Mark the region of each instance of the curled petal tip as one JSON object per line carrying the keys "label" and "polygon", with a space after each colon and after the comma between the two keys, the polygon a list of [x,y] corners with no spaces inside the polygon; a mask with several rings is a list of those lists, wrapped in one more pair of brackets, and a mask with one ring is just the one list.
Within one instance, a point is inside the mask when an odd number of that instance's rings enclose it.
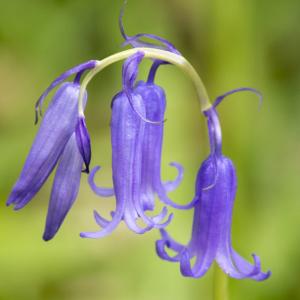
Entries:
{"label": "curled petal tip", "polygon": [[170,162],[169,165],[176,168],[178,173],[178,174],[175,180],[173,181],[168,181],[164,183],[164,187],[167,192],[170,192],[174,190],[179,186],[183,179],[183,176],[184,170],[183,166],[178,163],[174,162]]}
{"label": "curled petal tip", "polygon": [[171,259],[171,258],[165,250],[166,241],[164,240],[157,240],[155,244],[156,248],[156,252],[158,256],[162,259],[170,261]]}
{"label": "curled petal tip", "polygon": [[180,265],[180,270],[182,275],[184,276],[193,277],[194,274],[193,273],[191,268],[190,257],[187,249],[184,249],[181,254]]}
{"label": "curled petal tip", "polygon": [[90,186],[94,193],[95,193],[99,196],[105,197],[109,197],[114,196],[114,189],[112,188],[105,188],[97,186],[94,181],[95,178],[94,178],[96,174],[101,168],[100,166],[97,166],[93,168],[89,174],[88,178],[88,182]]}
{"label": "curled petal tip", "polygon": [[253,280],[262,281],[268,279],[271,275],[272,274],[270,270],[269,269],[266,273],[261,271],[261,263],[260,259],[256,254],[252,254],[252,256],[254,260],[254,268],[253,273],[248,277],[255,279]]}
{"label": "curled petal tip", "polygon": [[269,278],[272,274],[273,273],[269,270],[268,270],[263,279],[260,280],[265,280]]}
{"label": "curled petal tip", "polygon": [[261,268],[261,262],[259,256],[255,255],[257,254],[252,253],[252,256],[254,261],[254,265],[259,269]]}
{"label": "curled petal tip", "polygon": [[103,228],[107,226],[109,223],[109,221],[104,218],[95,210],[92,212],[94,213],[94,217],[96,221],[96,222],[99,226]]}
{"label": "curled petal tip", "polygon": [[174,256],[169,255],[166,250],[165,248],[171,248],[170,246],[170,242],[167,240],[161,239],[163,240],[160,240],[156,241],[156,252],[159,257],[164,260],[166,260],[172,262],[177,262],[180,260],[180,256],[181,255],[177,254]]}
{"label": "curled petal tip", "polygon": [[[173,213],[170,213],[166,221],[162,223],[158,223],[165,217],[159,216],[157,216],[153,218],[152,227],[153,225],[153,227],[158,229],[167,227],[173,219],[174,215]],[[166,214],[164,216],[168,213],[166,211]],[[155,219],[156,218],[158,219]]]}

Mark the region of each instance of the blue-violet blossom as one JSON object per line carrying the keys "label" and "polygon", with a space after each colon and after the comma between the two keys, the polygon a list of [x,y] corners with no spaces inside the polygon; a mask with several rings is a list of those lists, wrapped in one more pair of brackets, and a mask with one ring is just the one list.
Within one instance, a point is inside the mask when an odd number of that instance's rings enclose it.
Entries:
{"label": "blue-violet blossom", "polygon": [[[204,275],[210,267],[214,260],[218,263],[225,273],[234,278],[240,279],[245,278],[250,278],[259,281],[267,279],[271,273],[262,273],[259,258],[253,253],[254,265],[251,264],[237,253],[233,248],[231,244],[231,229],[232,213],[237,186],[236,172],[233,164],[231,160],[222,154],[222,145],[221,130],[218,116],[215,108],[221,102],[224,97],[237,91],[247,90],[256,92],[255,90],[247,88],[242,88],[227,93],[217,99],[214,106],[204,112],[207,119],[211,151],[209,156],[202,164],[197,176],[196,183],[195,200],[197,201],[195,205],[194,212],[192,235],[191,239],[187,246],[182,245],[173,240],[165,230],[161,229],[162,239],[156,242],[156,249],[157,253],[162,259],[174,262],[180,262],[181,273],[185,276],[195,277],[200,277]],[[176,252],[176,256],[171,256],[166,250],[166,247]],[[191,267],[191,260],[194,256],[196,260]]]}
{"label": "blue-violet blossom", "polygon": [[[133,90],[142,97],[146,106],[146,127],[144,136],[142,176],[142,200],[145,205],[145,209],[154,210],[154,197],[156,193],[162,202],[177,209],[189,209],[195,205],[193,201],[186,205],[175,204],[165,193],[175,190],[182,180],[183,176],[183,167],[179,164],[175,162],[170,163],[170,165],[176,167],[178,171],[178,178],[173,182],[166,182],[162,184],[160,171],[163,134],[164,124],[151,124],[150,120],[158,122],[163,119],[166,107],[166,97],[163,88],[154,83],[156,73],[160,65],[169,63],[164,61],[155,59],[151,67],[148,75],[147,82],[139,81]],[[138,47],[146,47],[159,49],[171,52],[178,55],[182,55],[171,42],[154,34],[140,33],[133,36],[128,36],[125,32],[122,19],[124,14],[125,2],[119,17],[119,27],[124,41],[123,46],[130,45],[135,48]],[[161,43],[160,45],[141,40],[141,38],[146,38],[152,41]]]}
{"label": "blue-violet blossom", "polygon": [[[166,204],[179,208],[190,208],[194,204],[179,205],[172,202],[167,196],[167,192],[174,190],[182,180],[183,168],[177,163],[170,164],[178,169],[178,177],[173,181],[162,183],[160,171],[163,131],[163,121],[166,103],[164,90],[152,82],[148,83],[140,82],[135,86],[134,85],[138,72],[138,66],[145,55],[139,51],[126,60],[123,66],[123,90],[115,96],[112,102],[111,136],[112,148],[113,189],[97,187],[93,179],[100,167],[95,167],[91,172],[89,178],[90,185],[94,192],[100,196],[107,197],[115,195],[116,199],[116,210],[112,214],[112,220],[108,221],[96,212],[94,213],[96,221],[103,229],[98,232],[81,233],[81,237],[100,238],[112,232],[123,219],[129,228],[135,232],[141,234],[153,228],[163,228],[170,222],[172,215],[163,223],[161,222],[167,214],[167,209],[164,207],[160,214],[150,218],[145,212],[149,210],[153,211],[155,207],[155,194],[157,194],[160,200]],[[142,228],[135,223],[138,218],[142,219],[146,226]]]}
{"label": "blue-violet blossom", "polygon": [[[43,239],[48,240],[52,239],[58,230],[76,198],[78,193],[80,182],[83,160],[78,147],[75,131],[78,120],[78,101],[80,86],[80,79],[81,75],[84,71],[95,67],[95,61],[88,61],[67,71],[57,78],[41,96],[36,105],[36,118],[35,122],[37,123],[39,114],[42,115],[42,105],[45,98],[52,89],[60,85],[46,111],[37,134],[31,148],[20,176],[14,186],[7,202],[7,205],[14,204],[14,209],[18,210],[22,208],[36,195],[57,164],[57,169],[53,183]],[[68,77],[73,74],[77,74],[73,82],[62,82]],[[87,95],[85,93],[84,98],[84,102],[86,102]]]}

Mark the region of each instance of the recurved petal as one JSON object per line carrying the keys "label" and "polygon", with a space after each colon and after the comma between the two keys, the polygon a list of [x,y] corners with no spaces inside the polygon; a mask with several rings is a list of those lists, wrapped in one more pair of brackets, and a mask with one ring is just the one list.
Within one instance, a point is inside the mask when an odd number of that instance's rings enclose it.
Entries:
{"label": "recurved petal", "polygon": [[254,266],[242,257],[233,249],[231,250],[232,258],[232,259],[236,267],[240,272],[241,270],[249,274],[253,270],[255,265],[257,267],[258,271],[257,273],[252,275],[251,278],[257,281],[261,281],[265,280],[271,276],[271,271],[266,272],[266,273],[261,271],[261,266],[259,257],[254,254],[252,255],[254,259]]}
{"label": "recurved petal", "polygon": [[[176,262],[180,261],[182,252],[186,247],[172,239],[169,235],[166,230],[162,229],[160,229],[160,231],[162,238],[161,240],[156,241],[156,251],[158,256],[163,259],[168,261],[175,262]],[[176,253],[173,257],[166,251],[166,247],[170,249]]]}
{"label": "recurved petal", "polygon": [[204,253],[206,254],[201,257],[197,256],[195,264],[191,267],[191,262],[192,256],[189,252],[188,249],[187,249],[182,252],[180,263],[180,268],[182,275],[190,277],[198,278],[203,276],[208,270],[212,264],[214,260],[214,253],[209,251],[208,251]]}
{"label": "recurved petal", "polygon": [[94,217],[97,223],[100,227],[106,227],[109,223],[109,221],[103,217],[96,211],[94,211]]}
{"label": "recurved petal", "polygon": [[80,86],[72,83],[64,83],[58,90],[55,95],[47,110],[32,146],[20,176],[11,193],[7,202],[7,205],[14,203],[16,209],[20,209],[31,200],[41,187],[55,166],[67,143],[75,129],[77,117],[77,105]]}
{"label": "recurved petal", "polygon": [[56,172],[52,189],[48,211],[45,230],[43,237],[45,241],[52,239],[60,227],[63,221],[74,202],[77,196],[80,184],[81,173],[83,162],[81,155],[77,147],[75,134],[73,134],[68,142],[60,159]]}
{"label": "recurved petal", "polygon": [[176,168],[178,173],[176,178],[172,181],[167,181],[163,183],[164,189],[165,187],[166,192],[170,192],[175,190],[180,184],[182,182],[183,178],[184,169],[182,165],[176,162],[171,162],[169,165]]}
{"label": "recurved petal", "polygon": [[104,222],[105,220],[98,219],[99,215],[95,214],[95,218],[97,223],[102,226],[106,226],[101,230],[97,232],[84,232],[80,233],[80,236],[84,238],[102,238],[110,234],[118,225],[122,219],[123,217],[125,207],[123,202],[120,206],[118,206],[112,220],[107,223]]}
{"label": "recurved petal", "polygon": [[172,262],[176,262],[180,261],[181,255],[180,253],[177,253],[173,256],[172,256],[166,251],[166,247],[171,248],[169,247],[168,246],[168,241],[166,240],[157,240],[156,243],[156,252],[159,257],[164,260],[166,260]]}
{"label": "recurved petal", "polygon": [[254,265],[253,265],[242,257],[233,249],[231,249],[231,256],[235,266],[237,270],[244,273],[249,274],[248,277],[257,281],[261,281],[265,280],[270,277],[271,273],[270,271],[269,271],[265,273],[261,271],[261,265],[259,257],[254,254],[252,255],[254,260]]}
{"label": "recurved petal", "polygon": [[95,174],[102,168],[99,166],[95,166],[91,171],[88,178],[88,182],[93,192],[99,196],[105,197],[109,197],[114,196],[114,189],[112,188],[106,188],[100,187],[95,184]]}
{"label": "recurved petal", "polygon": [[166,191],[162,185],[156,189],[156,191],[160,200],[167,205],[177,209],[185,210],[190,209],[194,207],[198,200],[196,197],[188,203],[186,204],[178,204],[172,201],[167,195]]}
{"label": "recurved petal", "polygon": [[252,264],[247,261],[240,256],[232,249],[228,249],[228,252],[219,253],[216,258],[216,260],[224,272],[231,277],[238,279],[250,278],[254,280],[261,281],[266,279],[272,274],[269,272],[264,274],[261,270],[261,265],[259,257],[255,255],[251,255],[253,256],[254,263]]}
{"label": "recurved petal", "polygon": [[129,209],[127,208],[124,215],[124,221],[130,230],[136,233],[137,234],[143,234],[152,229],[154,227],[151,225],[147,225],[144,227],[138,225],[137,222],[137,218],[134,211],[131,209]]}
{"label": "recurved petal", "polygon": [[77,146],[85,164],[85,170],[82,171],[89,174],[89,167],[91,159],[91,145],[90,138],[86,125],[85,119],[83,116],[79,116],[75,131],[76,135]]}
{"label": "recurved petal", "polygon": [[137,209],[138,214],[146,224],[152,227],[160,229],[160,228],[164,228],[171,222],[173,218],[173,214],[169,214],[167,220],[165,221],[162,220],[167,216],[168,212],[167,208],[165,207],[164,206],[160,213],[154,216],[151,216],[151,217],[145,214],[144,210],[144,206],[139,203],[140,204],[136,204],[136,207],[139,206]]}

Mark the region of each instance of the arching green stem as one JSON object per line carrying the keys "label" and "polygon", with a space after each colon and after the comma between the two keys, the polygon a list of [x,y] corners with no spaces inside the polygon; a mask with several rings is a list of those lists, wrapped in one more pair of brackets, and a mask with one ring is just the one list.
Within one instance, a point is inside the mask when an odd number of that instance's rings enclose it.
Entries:
{"label": "arching green stem", "polygon": [[95,68],[90,71],[85,77],[82,82],[80,91],[78,108],[79,110],[79,114],[83,116],[83,96],[87,86],[91,79],[99,72],[108,66],[114,63],[125,59],[139,51],[143,52],[145,58],[149,58],[161,60],[166,61],[180,68],[183,72],[187,74],[192,81],[196,89],[197,94],[199,99],[202,111],[209,109],[212,105],[211,104],[204,85],[201,79],[198,74],[193,67],[185,58],[181,56],[168,51],[158,49],[148,48],[143,48],[141,47],[127,50],[114,54],[103,59],[97,62]]}

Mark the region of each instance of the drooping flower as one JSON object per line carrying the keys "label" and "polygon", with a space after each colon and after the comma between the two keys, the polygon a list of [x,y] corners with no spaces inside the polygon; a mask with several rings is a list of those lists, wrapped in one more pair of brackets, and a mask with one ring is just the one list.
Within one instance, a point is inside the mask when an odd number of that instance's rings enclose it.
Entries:
{"label": "drooping flower", "polygon": [[[253,254],[254,263],[253,265],[243,258],[233,249],[231,241],[231,229],[232,213],[237,186],[236,173],[234,166],[231,160],[222,154],[222,143],[221,130],[217,113],[215,108],[226,96],[235,92],[243,90],[256,91],[248,88],[244,88],[235,90],[217,98],[215,105],[205,112],[209,131],[210,147],[211,149],[209,157],[204,161],[197,175],[195,197],[196,202],[194,212],[192,235],[191,239],[187,246],[182,245],[173,240],[165,230],[161,229],[162,239],[156,242],[156,249],[157,253],[162,259],[180,263],[181,272],[184,276],[195,277],[200,277],[204,275],[210,267],[215,260],[227,275],[237,279],[250,278],[259,281],[267,279],[271,273],[263,273],[261,269],[259,257]],[[172,250],[177,254],[172,256],[166,251],[166,247]],[[192,267],[191,261],[195,256],[195,261]]]}
{"label": "drooping flower", "polygon": [[[167,196],[167,192],[175,190],[181,182],[183,177],[183,168],[179,163],[173,162],[169,164],[178,170],[178,176],[174,181],[162,182],[161,175],[161,162],[164,125],[164,123],[156,124],[146,123],[142,149],[142,169],[141,192],[142,201],[144,204],[144,208],[148,210],[153,210],[155,203],[155,195],[157,195],[161,202],[178,209],[190,209],[195,204],[192,202],[186,205],[183,205],[175,203]],[[149,120],[156,121],[163,120],[166,107],[166,99],[164,91],[161,87],[151,82],[144,82],[140,81],[136,86],[134,92],[141,96],[145,104],[146,110],[146,118]]]}
{"label": "drooping flower", "polygon": [[[38,120],[38,110],[41,114],[42,103],[49,92],[58,85],[61,85],[56,92],[43,118],[39,129],[31,148],[20,176],[14,186],[7,202],[7,206],[13,204],[15,210],[21,209],[36,195],[57,164],[57,168],[52,188],[45,229],[43,240],[49,240],[53,238],[75,200],[78,193],[83,162],[82,158],[77,146],[75,130],[78,119],[78,101],[80,86],[80,75],[86,70],[95,67],[95,61],[90,61],[73,68],[69,70],[56,79],[42,95],[36,105],[36,124]],[[62,83],[66,78],[75,73],[77,74],[73,83],[69,82]],[[87,95],[85,93],[84,100],[86,102]]]}
{"label": "drooping flower", "polygon": [[[149,210],[153,211],[155,207],[155,195],[157,194],[161,201],[178,208],[190,208],[194,204],[179,205],[172,202],[167,196],[167,192],[175,189],[182,179],[183,168],[177,163],[170,164],[178,169],[178,177],[173,181],[162,183],[160,171],[163,131],[163,120],[166,102],[163,89],[153,83],[140,82],[134,86],[138,71],[138,67],[145,54],[138,52],[123,64],[123,90],[115,96],[112,102],[111,136],[112,148],[113,189],[97,187],[94,181],[94,176],[100,167],[94,168],[91,172],[89,178],[90,185],[94,192],[100,196],[107,197],[115,195],[116,199],[116,210],[112,213],[113,219],[110,222],[95,212],[95,218],[97,222],[103,229],[98,232],[82,233],[81,237],[99,238],[108,234],[117,227],[122,219],[130,229],[137,233],[141,234],[153,228],[163,228],[170,222],[172,215],[163,223],[162,222],[167,213],[165,206],[159,215],[150,218],[145,212]],[[144,228],[139,227],[136,222],[139,217],[145,224]]]}
{"label": "drooping flower", "polygon": [[[170,200],[166,193],[175,190],[183,179],[183,168],[179,163],[173,162],[169,165],[176,168],[178,172],[176,180],[168,182],[162,183],[161,176],[161,164],[162,146],[164,125],[163,123],[166,106],[166,98],[164,89],[154,83],[155,76],[159,66],[163,64],[170,64],[161,60],[154,60],[148,75],[147,82],[139,81],[133,89],[133,91],[141,96],[145,105],[146,113],[144,140],[142,149],[143,153],[141,192],[141,199],[144,205],[144,209],[149,210],[153,210],[155,206],[154,198],[156,194],[163,203],[178,209],[188,209],[193,206],[193,202],[186,205],[177,204]],[[180,55],[180,53],[172,43],[165,39],[153,34],[140,33],[133,36],[128,36],[125,32],[122,19],[124,14],[125,2],[119,17],[119,27],[124,40],[123,46],[130,44],[133,47],[144,47],[161,49]],[[124,84],[124,91],[130,96],[128,84]],[[141,40],[141,38],[146,38],[152,41],[151,43]],[[153,43],[155,42],[161,43],[160,45]]]}

